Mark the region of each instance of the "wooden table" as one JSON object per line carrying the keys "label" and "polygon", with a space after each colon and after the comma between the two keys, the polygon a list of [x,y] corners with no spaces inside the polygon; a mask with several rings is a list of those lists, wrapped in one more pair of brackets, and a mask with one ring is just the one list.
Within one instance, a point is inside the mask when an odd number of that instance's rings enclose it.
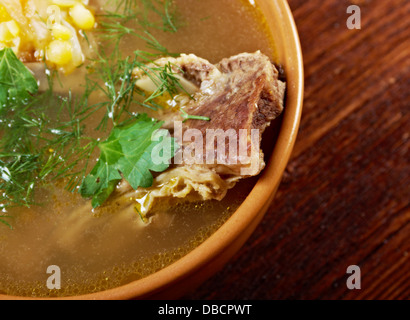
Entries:
{"label": "wooden table", "polygon": [[[275,200],[261,224],[247,243],[227,266],[185,299],[410,299],[410,38],[410,1],[406,0],[308,0],[289,0],[300,35],[305,63],[305,94],[304,111],[297,143]],[[361,30],[349,30],[346,25],[348,5],[357,4],[361,9]],[[361,271],[361,290],[347,289],[347,268],[351,265],[358,265]]]}

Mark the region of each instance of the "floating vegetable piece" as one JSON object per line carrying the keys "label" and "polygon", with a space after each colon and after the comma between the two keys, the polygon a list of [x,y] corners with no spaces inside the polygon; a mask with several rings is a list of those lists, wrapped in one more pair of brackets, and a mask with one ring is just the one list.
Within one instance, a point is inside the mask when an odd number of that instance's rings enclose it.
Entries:
{"label": "floating vegetable piece", "polygon": [[13,50],[9,48],[6,48],[0,51],[0,109],[9,103],[22,103],[30,97],[30,94],[35,94],[38,90],[38,85],[36,80],[30,70],[18,59]]}
{"label": "floating vegetable piece", "polygon": [[99,144],[101,152],[99,160],[89,175],[85,178],[80,190],[81,195],[87,198],[92,197],[92,205],[94,208],[103,204],[114,190],[116,185],[124,178],[135,190],[141,187],[150,187],[153,182],[153,177],[150,171],[159,172],[165,171],[170,165],[164,161],[158,163],[152,156],[154,148],[160,144],[168,147],[164,148],[162,158],[166,158],[171,159],[174,155],[177,147],[173,138],[167,135],[167,131],[163,129],[162,142],[152,138],[161,127],[162,123],[149,118],[145,115],[141,115],[132,123],[122,127],[115,127],[107,140]]}

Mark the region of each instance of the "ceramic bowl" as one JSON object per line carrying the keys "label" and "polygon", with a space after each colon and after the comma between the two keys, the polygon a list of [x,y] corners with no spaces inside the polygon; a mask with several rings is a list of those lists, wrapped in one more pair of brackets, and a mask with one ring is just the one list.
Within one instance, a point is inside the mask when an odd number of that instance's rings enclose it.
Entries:
{"label": "ceramic bowl", "polygon": [[222,268],[243,245],[253,232],[264,216],[274,197],[291,154],[297,135],[302,110],[303,92],[303,63],[298,34],[291,11],[286,0],[256,0],[267,19],[269,29],[273,36],[277,47],[277,56],[285,72],[287,87],[285,111],[281,117],[280,127],[274,147],[266,167],[247,198],[234,214],[209,238],[198,247],[176,262],[165,268],[147,277],[120,287],[97,293],[81,296],[65,298],[68,299],[176,299],[193,290]]}
{"label": "ceramic bowl", "polygon": [[287,85],[286,106],[281,122],[281,126],[275,146],[268,163],[253,189],[244,202],[225,224],[201,245],[173,264],[145,278],[111,290],[81,297],[88,299],[176,299],[193,290],[222,268],[243,245],[253,232],[264,216],[274,197],[291,154],[297,135],[302,109],[304,81],[303,74],[303,61],[298,34],[290,8],[286,0],[259,0],[259,4],[267,19],[270,32],[274,35],[279,60],[285,71]]}

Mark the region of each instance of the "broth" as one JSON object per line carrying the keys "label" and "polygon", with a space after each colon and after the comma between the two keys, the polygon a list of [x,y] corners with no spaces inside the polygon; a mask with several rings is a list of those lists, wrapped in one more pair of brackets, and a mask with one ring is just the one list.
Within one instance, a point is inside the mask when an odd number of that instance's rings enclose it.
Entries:
{"label": "broth", "polygon": [[[72,214],[87,202],[80,195],[67,192],[61,185],[55,185],[49,190],[44,190],[38,195],[44,205],[13,209],[13,230],[0,225],[0,293],[10,295],[41,297],[70,296],[95,292],[119,286],[141,278],[159,270],[177,260],[204,241],[225,222],[240,205],[254,185],[256,177],[240,183],[221,201],[210,201],[198,203],[180,203],[155,215],[150,224],[145,225],[137,214],[129,211],[117,212],[115,203],[97,212],[82,212],[78,214]],[[265,26],[262,14],[249,1],[215,0],[177,0],[176,3],[182,26],[175,34],[155,32],[155,36],[171,52],[193,53],[215,64],[223,58],[243,52],[253,52],[259,50],[273,58],[274,54],[274,46]],[[61,269],[61,290],[49,290],[45,284],[50,275],[46,273],[47,266],[56,265]],[[61,80],[67,86],[75,82],[75,74]],[[121,49],[126,52],[128,48],[133,50],[139,46],[136,42],[131,49],[129,45]]]}

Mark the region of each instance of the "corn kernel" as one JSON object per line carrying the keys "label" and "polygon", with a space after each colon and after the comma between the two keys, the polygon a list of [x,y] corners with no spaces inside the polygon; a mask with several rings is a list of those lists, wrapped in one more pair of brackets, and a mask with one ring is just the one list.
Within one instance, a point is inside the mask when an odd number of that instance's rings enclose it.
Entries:
{"label": "corn kernel", "polygon": [[3,22],[8,21],[12,19],[10,15],[8,13],[6,9],[3,5],[0,5],[0,22]]}
{"label": "corn kernel", "polygon": [[8,42],[10,41],[14,38],[12,34],[10,32],[7,26],[6,22],[2,22],[1,24],[0,22],[0,41],[4,42]]}
{"label": "corn kernel", "polygon": [[93,28],[95,23],[95,19],[93,13],[92,15],[91,11],[86,8],[81,4],[79,3],[69,9],[69,14],[74,22],[78,28],[85,30],[88,30]]}
{"label": "corn kernel", "polygon": [[9,37],[9,33],[8,29],[5,24],[6,23],[0,23],[0,42],[4,42],[8,41],[7,38]]}
{"label": "corn kernel", "polygon": [[79,3],[79,0],[52,0],[52,3],[61,7],[71,7]]}
{"label": "corn kernel", "polygon": [[15,20],[10,20],[12,21],[5,22],[6,25],[9,31],[13,37],[17,37],[19,35],[20,29],[18,25]]}
{"label": "corn kernel", "polygon": [[69,40],[71,37],[72,36],[71,31],[70,29],[60,24],[55,24],[52,28],[52,34],[55,39],[60,40]]}
{"label": "corn kernel", "polygon": [[47,47],[46,54],[46,59],[51,62],[55,64],[60,66],[68,64],[72,59],[72,46],[70,42],[69,41],[57,40],[52,40]]}

